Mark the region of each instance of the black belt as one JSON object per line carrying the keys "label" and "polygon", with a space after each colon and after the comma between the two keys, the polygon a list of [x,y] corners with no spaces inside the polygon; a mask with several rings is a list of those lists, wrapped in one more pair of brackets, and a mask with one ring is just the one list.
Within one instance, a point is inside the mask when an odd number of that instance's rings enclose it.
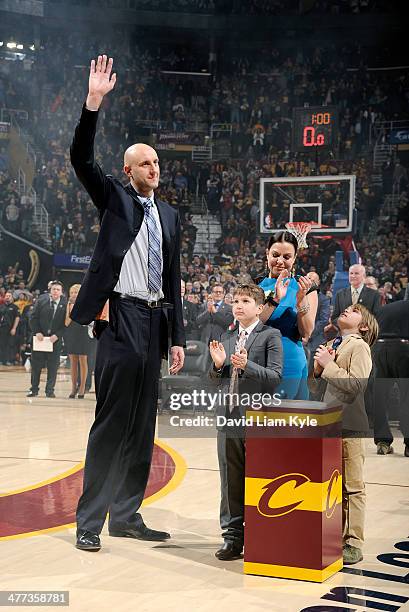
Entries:
{"label": "black belt", "polygon": [[123,293],[113,292],[113,297],[120,299],[130,301],[135,304],[139,304],[151,309],[160,308],[173,308],[173,305],[164,301],[163,299],[154,301],[148,301],[129,294]]}

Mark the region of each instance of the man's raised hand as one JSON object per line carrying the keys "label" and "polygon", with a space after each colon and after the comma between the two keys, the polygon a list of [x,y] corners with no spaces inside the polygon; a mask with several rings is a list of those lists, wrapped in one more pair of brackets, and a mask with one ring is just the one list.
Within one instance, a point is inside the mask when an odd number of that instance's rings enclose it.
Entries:
{"label": "man's raised hand", "polygon": [[92,59],[90,68],[88,98],[87,96],[86,106],[88,110],[98,110],[101,104],[103,97],[114,88],[116,81],[116,73],[111,74],[113,63],[113,58],[109,58],[105,55],[99,55],[96,61]]}

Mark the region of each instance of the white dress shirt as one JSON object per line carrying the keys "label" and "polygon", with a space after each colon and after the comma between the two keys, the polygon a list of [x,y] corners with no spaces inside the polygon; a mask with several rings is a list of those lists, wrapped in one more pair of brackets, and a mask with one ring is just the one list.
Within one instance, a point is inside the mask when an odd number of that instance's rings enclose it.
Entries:
{"label": "white dress shirt", "polygon": [[[114,289],[115,292],[124,293],[149,301],[156,301],[162,299],[164,295],[162,287],[156,292],[151,292],[148,288],[148,232],[145,217],[139,232],[130,248],[126,254],[122,263],[119,279]],[[153,197],[149,198],[143,197],[138,194],[139,200],[143,203],[149,199],[153,202],[151,212],[158,228],[159,234],[161,257],[161,275],[163,271],[162,238],[162,231],[158,209]]]}
{"label": "white dress shirt", "polygon": [[246,328],[243,328],[241,324],[239,324],[239,331],[238,329],[239,336],[242,331],[246,332],[247,338],[259,323],[259,319],[258,318],[255,322]]}

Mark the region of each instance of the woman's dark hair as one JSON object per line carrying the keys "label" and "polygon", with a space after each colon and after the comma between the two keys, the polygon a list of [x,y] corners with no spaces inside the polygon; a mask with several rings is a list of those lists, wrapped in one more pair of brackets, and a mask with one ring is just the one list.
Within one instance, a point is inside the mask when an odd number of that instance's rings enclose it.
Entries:
{"label": "woman's dark hair", "polygon": [[[270,238],[267,245],[267,251],[269,251],[273,245],[278,242],[288,242],[293,246],[295,251],[295,255],[297,255],[298,247],[298,242],[294,235],[287,231],[281,229],[281,231],[274,233]],[[268,264],[264,256],[265,265],[265,269],[262,274],[257,275],[254,280],[255,283],[258,284],[265,278],[269,275],[269,271]]]}
{"label": "woman's dark hair", "polygon": [[293,245],[295,250],[295,254],[297,254],[298,246],[298,242],[295,236],[291,233],[287,231],[283,230],[276,233],[271,236],[268,242],[267,248],[268,252],[274,243],[281,242],[287,242]]}

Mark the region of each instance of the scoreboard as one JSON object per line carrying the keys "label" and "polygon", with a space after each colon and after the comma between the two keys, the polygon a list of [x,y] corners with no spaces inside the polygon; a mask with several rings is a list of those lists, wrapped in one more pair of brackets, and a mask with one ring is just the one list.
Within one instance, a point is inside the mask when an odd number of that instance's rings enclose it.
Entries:
{"label": "scoreboard", "polygon": [[319,106],[317,107],[298,107],[293,109],[292,144],[292,151],[297,152],[307,152],[316,151],[327,148],[336,148],[338,144],[338,109],[334,106]]}

